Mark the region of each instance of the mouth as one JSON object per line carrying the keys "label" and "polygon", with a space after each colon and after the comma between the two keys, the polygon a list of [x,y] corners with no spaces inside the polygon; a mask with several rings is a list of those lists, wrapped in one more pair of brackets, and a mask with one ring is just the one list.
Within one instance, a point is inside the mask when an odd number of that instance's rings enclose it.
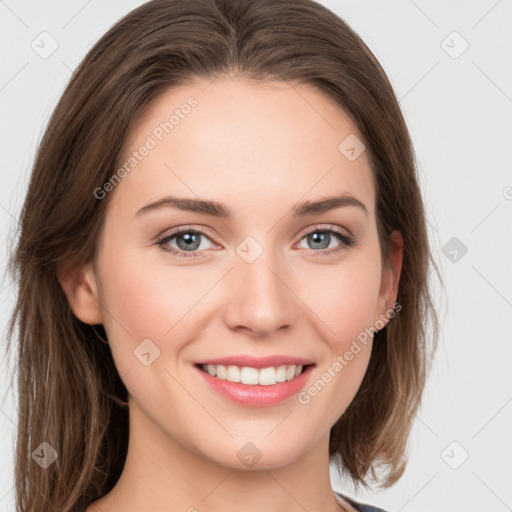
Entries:
{"label": "mouth", "polygon": [[312,363],[306,364],[281,364],[277,366],[265,366],[258,368],[251,366],[225,365],[209,363],[210,364],[199,363],[194,365],[199,376],[206,385],[206,389],[212,391],[223,399],[240,406],[249,407],[270,407],[290,399],[305,387],[316,364]]}
{"label": "mouth", "polygon": [[315,366],[315,363],[305,365],[291,364],[285,364],[277,366],[271,366],[260,368],[248,366],[209,364],[195,364],[202,371],[217,379],[249,386],[270,386],[294,380],[304,373],[310,367]]}

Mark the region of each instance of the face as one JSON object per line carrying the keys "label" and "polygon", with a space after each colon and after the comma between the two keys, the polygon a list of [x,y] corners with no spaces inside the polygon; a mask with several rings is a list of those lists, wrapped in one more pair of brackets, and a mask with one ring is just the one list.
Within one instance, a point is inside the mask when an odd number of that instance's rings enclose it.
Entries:
{"label": "face", "polygon": [[[229,77],[172,89],[151,105],[128,139],[121,165],[137,152],[137,162],[113,189],[94,267],[85,270],[94,295],[89,311],[97,307],[95,320],[84,306],[76,305],[75,313],[91,323],[103,323],[118,371],[129,392],[130,420],[136,428],[158,435],[169,448],[187,450],[226,467],[244,468],[243,454],[262,454],[258,467],[273,468],[292,462],[328,439],[330,429],[354,398],[366,371],[372,347],[372,338],[360,334],[377,323],[394,302],[392,278],[382,267],[375,212],[375,191],[367,153],[358,154],[357,128],[340,108],[313,86],[252,82]],[[303,371],[297,378],[291,365],[302,363]],[[210,361],[210,368],[211,376],[197,365]],[[339,199],[317,206],[312,204],[330,198]],[[292,380],[271,384],[285,375]],[[245,382],[234,384],[242,367],[241,377]],[[256,378],[261,385],[246,384]]]}

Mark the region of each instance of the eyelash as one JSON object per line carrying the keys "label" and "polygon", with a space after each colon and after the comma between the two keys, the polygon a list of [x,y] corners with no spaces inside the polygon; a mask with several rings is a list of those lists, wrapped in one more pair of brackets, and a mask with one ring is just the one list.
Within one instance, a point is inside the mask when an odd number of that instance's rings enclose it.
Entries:
{"label": "eyelash", "polygon": [[[316,250],[311,249],[307,251],[312,253],[313,257],[325,257],[333,255],[356,245],[357,243],[354,237],[348,234],[343,231],[333,227],[326,227],[321,225],[317,225],[311,230],[307,232],[300,238],[299,243],[307,236],[317,232],[332,234],[342,242],[339,246],[330,249]],[[175,230],[170,233],[163,234],[156,243],[161,249],[178,257],[189,258],[203,257],[202,251],[187,252],[167,246],[170,241],[181,234],[190,233],[203,235],[211,241],[210,237],[204,231],[183,227]]]}

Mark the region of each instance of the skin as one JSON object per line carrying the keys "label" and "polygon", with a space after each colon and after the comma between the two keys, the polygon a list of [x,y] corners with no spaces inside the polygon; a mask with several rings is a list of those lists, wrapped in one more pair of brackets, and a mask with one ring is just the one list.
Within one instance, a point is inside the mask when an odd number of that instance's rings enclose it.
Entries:
{"label": "skin", "polygon": [[[76,317],[87,323],[104,325],[118,371],[129,392],[130,441],[125,469],[113,490],[88,508],[88,512],[182,511],[252,511],[355,510],[335,500],[330,483],[328,447],[330,429],[354,398],[368,366],[372,340],[306,405],[299,403],[296,396],[271,407],[244,407],[231,402],[208,388],[193,366],[198,360],[237,354],[260,356],[281,354],[305,357],[317,363],[305,388],[318,379],[347,350],[360,332],[376,323],[395,302],[402,261],[402,237],[397,233],[392,234],[392,269],[382,269],[375,213],[375,191],[366,151],[352,162],[337,149],[341,141],[358,130],[346,114],[320,91],[308,85],[291,85],[283,82],[262,83],[229,76],[176,88],[159,97],[135,126],[127,143],[126,154],[138,149],[161,121],[193,95],[199,103],[113,190],[95,261],[77,270],[73,278],[60,280]],[[234,211],[232,220],[165,207],[136,217],[139,208],[168,194],[219,201]],[[158,236],[178,226],[204,230],[198,258],[177,257],[156,244]],[[369,213],[350,205],[306,218],[293,219],[289,211],[298,201],[323,199],[336,193],[351,194],[365,205]],[[350,248],[332,234],[328,249],[318,248],[306,237],[320,225],[348,230],[358,242]],[[146,367],[132,353],[143,339],[149,339],[160,349],[160,356]],[[262,254],[249,265],[235,250],[250,235],[264,248]],[[250,441],[263,456],[249,468],[236,455]],[[340,246],[341,252],[314,256]],[[177,239],[167,244],[178,250]]]}

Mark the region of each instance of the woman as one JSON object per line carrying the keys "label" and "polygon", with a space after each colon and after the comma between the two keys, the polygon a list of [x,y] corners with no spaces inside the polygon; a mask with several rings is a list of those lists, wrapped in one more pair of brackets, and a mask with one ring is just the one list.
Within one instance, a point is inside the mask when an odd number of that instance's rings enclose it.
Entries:
{"label": "woman", "polygon": [[[19,425],[16,460],[17,501],[23,511],[258,510],[378,510],[331,490],[328,462],[332,461],[358,485],[392,486],[404,472],[407,437],[420,400],[437,336],[437,321],[427,281],[431,258],[410,138],[392,88],[377,60],[357,35],[332,12],[311,0],[152,0],[129,13],[102,37],[78,67],[54,112],[39,147],[21,218],[21,233],[11,266],[19,281],[18,301],[9,328],[19,327]],[[425,332],[429,322],[434,328],[428,340]]]}

